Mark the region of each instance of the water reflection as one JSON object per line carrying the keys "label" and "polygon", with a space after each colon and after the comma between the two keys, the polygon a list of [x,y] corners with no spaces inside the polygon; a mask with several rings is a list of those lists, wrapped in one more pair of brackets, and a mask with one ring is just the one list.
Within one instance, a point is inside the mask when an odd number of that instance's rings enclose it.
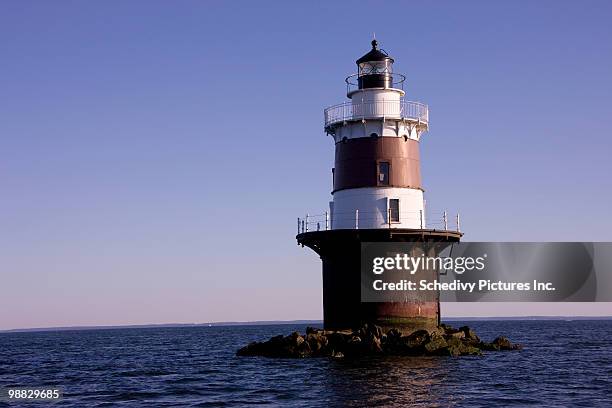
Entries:
{"label": "water reflection", "polygon": [[430,357],[388,357],[383,359],[377,358],[341,361],[332,361],[323,377],[322,389],[328,403],[332,404],[342,402],[342,406],[399,406],[432,407],[453,405],[448,393],[444,391],[446,381],[453,364],[453,359]]}

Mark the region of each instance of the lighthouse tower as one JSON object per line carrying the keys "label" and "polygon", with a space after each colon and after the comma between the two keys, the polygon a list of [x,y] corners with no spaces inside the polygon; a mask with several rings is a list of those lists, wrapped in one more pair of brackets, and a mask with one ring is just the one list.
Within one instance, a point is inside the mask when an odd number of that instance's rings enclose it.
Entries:
{"label": "lighthouse tower", "polygon": [[428,130],[429,118],[428,107],[422,103],[405,100],[404,76],[394,72],[394,59],[378,46],[378,42],[373,39],[371,50],[356,61],[357,73],[346,78],[348,101],[325,109],[325,132],[333,138],[335,149],[335,162],[332,170],[333,178],[332,200],[324,214],[309,215],[298,220],[298,244],[310,247],[320,255],[323,263],[323,289],[324,323],[326,329],[350,329],[366,322],[401,329],[430,328],[439,324],[440,314],[438,297],[421,298],[416,294],[398,301],[390,298],[388,302],[361,303],[360,269],[361,242],[457,242],[462,235],[457,215],[454,229],[450,229],[446,211],[433,222],[428,222],[421,180],[419,146],[422,135]]}
{"label": "lighthouse tower", "polygon": [[425,211],[419,161],[419,138],[428,128],[428,108],[424,104],[404,100],[405,93],[403,89],[404,76],[393,72],[393,58],[378,49],[377,40],[372,40],[372,50],[357,60],[358,73],[347,78],[347,95],[350,101],[325,109],[325,131],[335,139],[335,166],[333,170],[333,201],[330,206],[332,229],[353,228],[356,220],[359,228],[404,228],[421,229],[425,224]]}

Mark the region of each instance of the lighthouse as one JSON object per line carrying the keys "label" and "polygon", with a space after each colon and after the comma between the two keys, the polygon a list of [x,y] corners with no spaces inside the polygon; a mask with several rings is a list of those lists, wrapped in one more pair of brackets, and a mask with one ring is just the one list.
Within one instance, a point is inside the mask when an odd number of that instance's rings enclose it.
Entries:
{"label": "lighthouse", "polygon": [[427,104],[406,100],[405,76],[394,71],[394,59],[373,40],[371,50],[356,61],[358,72],[346,78],[347,101],[324,109],[324,132],[334,140],[335,160],[332,170],[332,198],[326,211],[298,218],[297,242],[314,250],[322,259],[324,325],[326,329],[352,329],[366,322],[401,330],[428,329],[438,326],[440,319],[439,295],[423,296],[417,293],[406,295],[401,298],[391,297],[380,302],[362,302],[360,264],[362,243],[383,242],[459,242],[461,235],[458,215],[451,220],[446,211],[435,215],[428,214],[421,177],[419,148],[422,136],[429,130],[429,112]]}

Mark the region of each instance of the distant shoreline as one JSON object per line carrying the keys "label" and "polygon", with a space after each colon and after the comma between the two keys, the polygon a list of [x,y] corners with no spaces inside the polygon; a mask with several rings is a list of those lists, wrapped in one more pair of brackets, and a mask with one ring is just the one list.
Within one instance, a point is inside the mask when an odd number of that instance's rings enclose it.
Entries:
{"label": "distant shoreline", "polygon": [[[301,325],[305,324],[318,325],[323,325],[323,320],[293,320],[291,321],[262,321],[228,322],[184,323],[173,323],[130,325],[87,326],[46,327],[38,328],[25,328],[0,330],[0,334],[6,333],[65,331],[106,330],[119,329],[172,328],[203,327],[244,326],[275,325]],[[520,320],[528,321],[541,320],[612,320],[612,316],[513,316],[509,317],[452,317],[444,318],[443,321],[497,321]]]}

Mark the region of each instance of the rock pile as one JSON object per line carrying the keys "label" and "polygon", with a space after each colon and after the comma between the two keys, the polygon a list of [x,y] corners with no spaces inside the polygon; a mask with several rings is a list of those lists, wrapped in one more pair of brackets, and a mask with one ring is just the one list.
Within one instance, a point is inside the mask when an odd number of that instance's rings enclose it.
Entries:
{"label": "rock pile", "polygon": [[498,337],[490,343],[481,341],[474,331],[466,325],[457,329],[444,324],[432,331],[420,330],[404,335],[396,329],[392,329],[384,333],[379,326],[366,324],[357,330],[349,331],[329,331],[308,327],[305,335],[295,332],[288,336],[276,336],[265,342],[253,342],[237,351],[237,356],[259,356],[283,358],[320,357],[332,357],[336,358],[365,356],[370,355],[401,355],[412,356],[443,355],[450,356],[473,355],[481,355],[483,351],[517,350],[523,348],[518,344],[514,344],[505,337]]}

